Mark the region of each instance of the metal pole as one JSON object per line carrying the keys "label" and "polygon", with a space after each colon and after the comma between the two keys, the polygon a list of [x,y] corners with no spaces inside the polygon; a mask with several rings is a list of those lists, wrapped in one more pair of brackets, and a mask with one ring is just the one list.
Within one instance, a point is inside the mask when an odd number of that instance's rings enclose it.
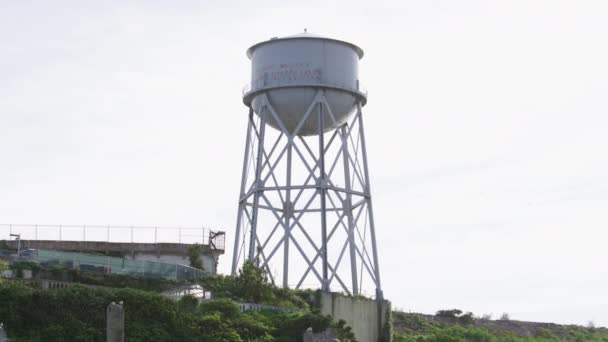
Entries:
{"label": "metal pole", "polygon": [[319,167],[320,171],[319,176],[318,189],[320,197],[321,213],[321,232],[322,244],[321,248],[322,262],[322,291],[329,292],[328,275],[327,235],[326,212],[326,189],[325,158],[324,128],[323,105],[320,101],[319,106],[318,133],[319,137]]}
{"label": "metal pole", "polygon": [[258,209],[260,194],[263,190],[262,189],[263,184],[260,184],[262,161],[264,153],[264,141],[267,110],[264,106],[261,112],[260,132],[259,130],[258,146],[255,175],[254,196],[254,200],[252,216],[252,221],[250,235],[250,239],[248,260],[254,263],[255,245],[257,234],[257,223]]}
{"label": "metal pole", "polygon": [[353,295],[358,295],[359,293],[358,285],[356,251],[354,232],[355,228],[352,212],[352,203],[351,184],[349,160],[347,124],[343,124],[340,129],[342,141],[342,151],[344,174],[344,178],[346,193],[346,199],[344,202],[343,209],[347,217],[348,225],[348,236],[351,267],[352,287]]}
{"label": "metal pole", "polygon": [[182,228],[180,227],[178,228],[179,234],[179,242],[181,245],[182,239]]}
{"label": "metal pole", "polygon": [[247,172],[249,161],[249,151],[251,143],[251,133],[253,122],[253,117],[254,113],[252,108],[250,106],[249,113],[247,131],[242,173],[241,184],[239,195],[239,207],[237,215],[236,230],[234,244],[231,274],[236,275],[238,264],[238,257],[240,246],[241,231],[242,227],[243,212],[245,208],[246,199],[244,198],[247,178]]}
{"label": "metal pole", "polygon": [[62,241],[62,226],[60,223],[59,228],[59,240]]}
{"label": "metal pole", "polygon": [[130,230],[131,243],[133,243],[133,225],[132,227],[131,225]]}
{"label": "metal pole", "polygon": [[36,223],[35,228],[35,240],[38,240],[38,226]]}
{"label": "metal pole", "polygon": [[83,241],[86,241],[86,225],[83,225]]}
{"label": "metal pole", "polygon": [[157,243],[157,229],[158,231],[157,227],[154,227],[154,243]]}
{"label": "metal pole", "polygon": [[378,257],[373,212],[370,186],[368,166],[364,130],[362,117],[361,104],[357,102],[357,113],[359,124],[359,129],[361,149],[364,169],[365,187],[364,192],[366,193],[367,199],[370,229],[370,236],[372,244],[374,264],[374,275],[376,282],[376,300],[383,300],[383,294],[381,286]]}

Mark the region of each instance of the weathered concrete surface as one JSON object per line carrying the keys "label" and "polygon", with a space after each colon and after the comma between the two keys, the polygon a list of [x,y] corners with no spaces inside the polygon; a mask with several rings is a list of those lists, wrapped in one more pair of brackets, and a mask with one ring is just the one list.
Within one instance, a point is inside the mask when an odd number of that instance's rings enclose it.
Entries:
{"label": "weathered concrete surface", "polygon": [[4,330],[3,325],[4,324],[0,323],[0,342],[7,342],[8,340],[7,336]]}
{"label": "weathered concrete surface", "polygon": [[123,304],[123,302],[116,303],[112,301],[107,307],[107,329],[106,342],[124,342],[125,330],[125,314]]}
{"label": "weathered concrete surface", "polygon": [[[137,260],[189,265],[188,249],[193,245],[188,244],[172,243],[130,243],[87,241],[69,241],[47,240],[21,240],[21,249],[43,249],[67,251],[72,252],[95,253],[106,253],[114,255],[120,255],[128,259]],[[211,273],[216,273],[216,268],[219,256],[223,254],[225,250],[213,249],[208,245],[201,245],[201,259],[203,263],[204,270]],[[17,249],[16,240],[6,241],[10,248]]]}
{"label": "weathered concrete surface", "polygon": [[336,320],[344,320],[352,329],[358,341],[373,342],[382,341],[384,326],[386,322],[386,316],[387,310],[390,310],[390,302],[385,300],[380,302],[369,299],[351,297],[336,293],[320,293],[320,299],[321,313],[324,315],[330,315]]}
{"label": "weathered concrete surface", "polygon": [[[48,240],[21,240],[21,249],[31,248],[36,249],[52,249],[70,251],[93,252],[105,251],[119,253],[152,253],[163,254],[186,255],[190,244],[172,243],[132,243],[89,241],[70,241]],[[5,242],[13,249],[17,249],[17,241],[10,240]],[[209,247],[208,245],[201,245],[203,252],[212,252]],[[214,252],[223,254],[224,250],[215,250]]]}

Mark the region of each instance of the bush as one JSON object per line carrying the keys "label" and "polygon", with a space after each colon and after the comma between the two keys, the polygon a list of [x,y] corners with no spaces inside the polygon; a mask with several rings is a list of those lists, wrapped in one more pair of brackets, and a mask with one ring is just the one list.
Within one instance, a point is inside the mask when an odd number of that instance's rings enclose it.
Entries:
{"label": "bush", "polygon": [[2,260],[0,260],[0,273],[1,273],[8,269],[9,268],[8,263]]}
{"label": "bush", "polygon": [[474,323],[474,319],[473,314],[472,312],[468,312],[458,317],[458,322],[464,325],[469,325],[473,323]]}
{"label": "bush", "polygon": [[461,315],[462,314],[462,310],[456,309],[453,309],[449,310],[440,310],[436,312],[435,316],[440,317],[446,318],[450,318],[454,319]]}
{"label": "bush", "polygon": [[15,261],[8,267],[15,272],[17,278],[23,278],[23,272],[24,270],[28,270],[32,271],[32,275],[35,276],[41,269],[40,265],[34,262],[30,261]]}
{"label": "bush", "polygon": [[240,270],[237,276],[210,275],[198,280],[199,284],[204,288],[212,292],[214,298],[227,298],[235,300],[242,301],[294,308],[307,309],[312,306],[306,300],[313,302],[314,292],[310,291],[296,291],[277,287],[270,283],[268,279],[265,271],[250,262],[246,262]]}
{"label": "bush", "polygon": [[11,340],[30,341],[105,341],[105,312],[107,304],[111,302],[125,301],[125,311],[126,340],[134,342],[161,341],[192,342],[197,341],[220,342],[243,342],[300,341],[305,330],[310,327],[319,332],[333,326],[342,342],[353,342],[352,333],[344,322],[333,322],[329,316],[323,316],[317,313],[288,313],[272,311],[254,312],[240,312],[237,304],[229,299],[206,301],[200,304],[193,297],[185,297],[176,303],[156,293],[131,289],[94,289],[80,286],[46,291],[31,288],[19,283],[0,283],[0,321],[6,323]]}

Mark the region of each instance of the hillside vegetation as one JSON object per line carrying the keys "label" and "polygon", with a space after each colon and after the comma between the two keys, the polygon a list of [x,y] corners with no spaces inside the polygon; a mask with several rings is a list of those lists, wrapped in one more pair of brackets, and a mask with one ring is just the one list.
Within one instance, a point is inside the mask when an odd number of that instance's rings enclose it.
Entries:
{"label": "hillside vegetation", "polygon": [[472,313],[463,314],[460,310],[447,310],[438,312],[435,316],[413,313],[393,312],[394,330],[394,342],[557,342],[562,341],[585,342],[608,342],[608,329],[602,328],[589,328],[573,325],[560,325],[548,323],[540,323],[516,321],[506,319],[500,320],[478,319],[473,317]]}
{"label": "hillside vegetation", "polygon": [[[328,316],[322,316],[314,308],[311,293],[298,293],[277,288],[269,284],[263,271],[251,264],[246,264],[237,277],[215,276],[204,279],[202,283],[215,291],[217,299],[200,303],[195,298],[187,296],[176,302],[162,296],[156,292],[130,288],[93,288],[81,286],[46,291],[34,288],[18,281],[0,281],[0,322],[4,323],[11,341],[105,341],[105,310],[108,303],[121,301],[125,302],[125,320],[126,340],[133,342],[165,341],[250,342],[286,342],[301,341],[303,332],[309,327],[318,332],[332,327],[343,341],[356,342],[349,328],[342,322],[335,322]],[[269,310],[240,312],[236,300],[301,308],[299,312],[286,312]],[[140,284],[136,280],[129,285]]]}

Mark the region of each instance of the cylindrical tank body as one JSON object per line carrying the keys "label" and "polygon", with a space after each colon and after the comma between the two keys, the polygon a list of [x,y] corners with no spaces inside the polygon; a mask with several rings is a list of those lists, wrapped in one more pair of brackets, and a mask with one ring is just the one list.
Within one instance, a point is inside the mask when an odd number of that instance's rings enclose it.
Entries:
{"label": "cylindrical tank body", "polygon": [[[322,131],[326,132],[343,124],[354,111],[358,102],[364,105],[367,97],[360,89],[358,75],[358,63],[364,52],[356,45],[307,33],[281,38],[275,38],[255,45],[248,49],[247,54],[252,62],[251,84],[244,94],[244,102],[252,107],[257,114],[261,115],[264,94],[287,130],[293,133],[309,107],[313,104],[317,91],[322,90],[335,120],[324,110]],[[301,135],[313,135],[319,133],[319,109],[317,105],[296,134]],[[270,113],[266,113],[266,123],[280,130],[279,125]]]}

